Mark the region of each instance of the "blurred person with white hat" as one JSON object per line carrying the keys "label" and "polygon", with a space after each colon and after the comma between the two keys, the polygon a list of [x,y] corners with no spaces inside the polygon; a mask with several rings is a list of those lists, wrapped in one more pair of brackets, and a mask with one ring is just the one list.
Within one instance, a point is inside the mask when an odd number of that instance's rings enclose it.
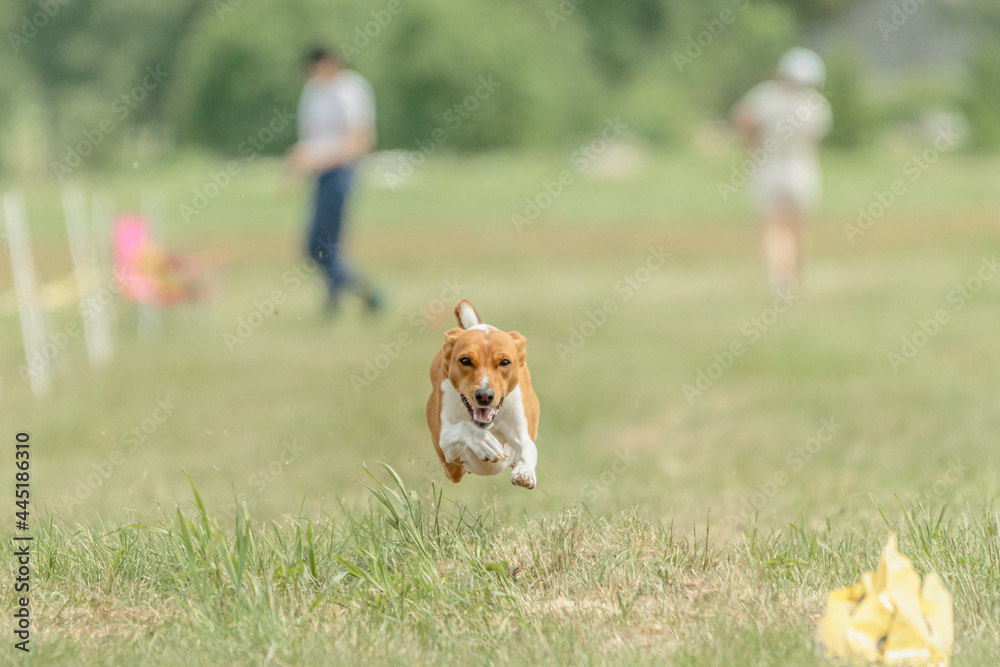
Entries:
{"label": "blurred person with white hat", "polygon": [[821,189],[818,147],[833,125],[830,104],[819,91],[825,80],[825,66],[820,56],[808,49],[795,48],[782,55],[774,78],[757,85],[740,100],[732,112],[733,123],[749,145],[752,159],[757,166],[753,178],[754,199],[763,220],[763,245],[771,289],[798,291],[804,221],[818,201]]}

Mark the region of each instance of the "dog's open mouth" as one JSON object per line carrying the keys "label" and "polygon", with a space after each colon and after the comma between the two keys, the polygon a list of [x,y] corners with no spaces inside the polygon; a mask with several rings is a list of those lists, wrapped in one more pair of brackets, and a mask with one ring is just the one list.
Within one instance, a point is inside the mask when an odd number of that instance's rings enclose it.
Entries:
{"label": "dog's open mouth", "polygon": [[501,398],[493,407],[475,407],[468,401],[464,395],[461,395],[462,402],[470,414],[474,423],[481,427],[486,427],[490,425],[502,406],[504,398]]}

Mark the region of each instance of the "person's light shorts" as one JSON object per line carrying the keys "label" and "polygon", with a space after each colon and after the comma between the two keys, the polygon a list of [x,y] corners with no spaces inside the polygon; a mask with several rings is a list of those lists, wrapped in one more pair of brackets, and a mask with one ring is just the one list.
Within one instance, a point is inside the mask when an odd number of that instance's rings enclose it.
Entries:
{"label": "person's light shorts", "polygon": [[800,214],[805,214],[812,210],[818,203],[821,191],[820,172],[819,166],[815,162],[804,160],[786,160],[772,160],[762,165],[754,177],[753,188],[755,203],[762,214],[766,215],[779,210],[785,210],[790,207]]}

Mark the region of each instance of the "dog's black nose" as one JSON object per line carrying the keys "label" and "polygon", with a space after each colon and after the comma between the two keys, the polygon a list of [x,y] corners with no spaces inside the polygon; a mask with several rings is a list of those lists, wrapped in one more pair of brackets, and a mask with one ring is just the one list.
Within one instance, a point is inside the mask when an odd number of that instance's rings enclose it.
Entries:
{"label": "dog's black nose", "polygon": [[474,395],[477,402],[478,403],[483,406],[487,406],[491,404],[496,393],[491,389],[477,389]]}

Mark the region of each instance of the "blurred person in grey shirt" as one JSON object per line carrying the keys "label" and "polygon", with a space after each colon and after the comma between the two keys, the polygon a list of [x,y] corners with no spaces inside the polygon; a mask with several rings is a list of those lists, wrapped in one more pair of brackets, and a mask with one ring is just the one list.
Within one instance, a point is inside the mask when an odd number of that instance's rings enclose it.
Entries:
{"label": "blurred person in grey shirt", "polygon": [[803,223],[820,198],[821,186],[818,147],[833,125],[829,103],[819,91],[825,80],[825,65],[818,54],[803,48],[794,48],[780,59],[775,78],[757,85],[742,98],[733,110],[733,122],[749,145],[752,158],[756,166],[752,184],[755,201],[763,222],[763,246],[772,290],[797,292],[801,265]]}
{"label": "blurred person in grey shirt", "polygon": [[356,164],[375,146],[375,102],[372,87],[363,76],[346,68],[338,56],[324,48],[315,48],[306,56],[310,75],[301,94],[298,110],[298,141],[289,151],[289,161],[295,169],[316,175],[317,181],[311,222],[307,242],[307,253],[324,269],[328,290],[326,309],[328,313],[337,311],[344,290],[358,294],[369,311],[379,310],[381,303],[380,295],[345,264],[340,248],[345,208],[355,178]]}

